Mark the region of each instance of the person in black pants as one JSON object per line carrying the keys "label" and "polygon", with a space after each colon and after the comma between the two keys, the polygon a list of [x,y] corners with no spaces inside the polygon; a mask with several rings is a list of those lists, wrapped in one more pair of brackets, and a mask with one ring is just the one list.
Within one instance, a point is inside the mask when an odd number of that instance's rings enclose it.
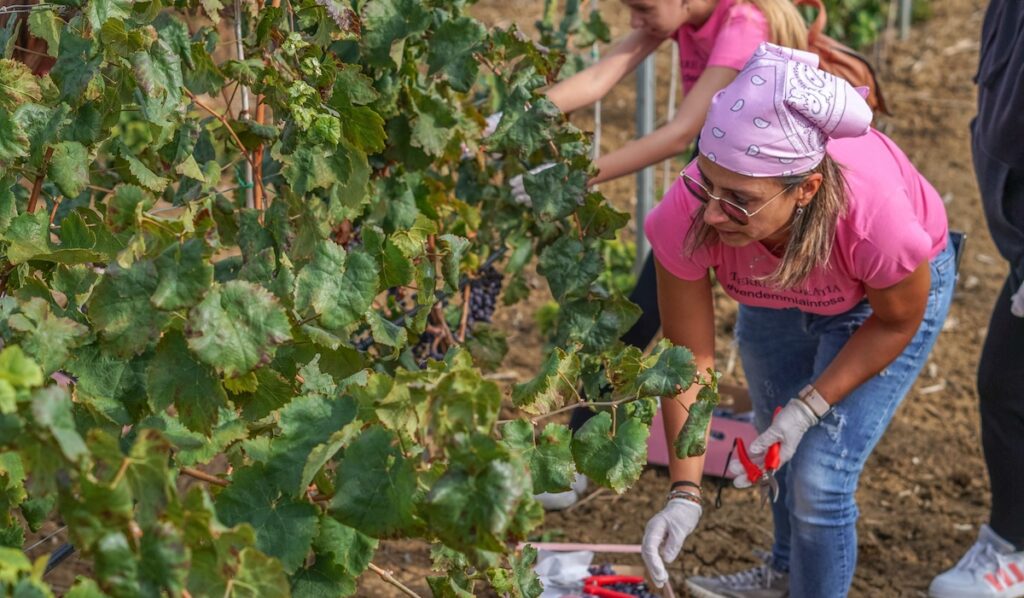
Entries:
{"label": "person in black pants", "polygon": [[987,10],[982,30],[981,55],[976,81],[978,85],[978,115],[972,123],[972,154],[986,219],[995,244],[1011,268],[994,307],[979,366],[977,383],[980,402],[982,445],[991,482],[992,500],[989,524],[982,525],[978,540],[955,566],[933,580],[928,594],[934,598],[1024,597],[1024,415],[1024,223],[1024,144],[1019,140],[1024,131],[1024,2],[1017,0],[992,0]]}

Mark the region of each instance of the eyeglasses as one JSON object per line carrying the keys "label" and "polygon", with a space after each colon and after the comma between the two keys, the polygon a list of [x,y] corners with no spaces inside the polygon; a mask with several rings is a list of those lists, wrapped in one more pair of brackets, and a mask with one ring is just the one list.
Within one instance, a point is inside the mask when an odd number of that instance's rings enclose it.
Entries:
{"label": "eyeglasses", "polygon": [[719,202],[719,206],[729,219],[738,225],[747,225],[752,217],[769,205],[774,200],[793,187],[793,185],[786,186],[757,209],[752,212],[728,199],[714,195],[701,183],[684,172],[680,172],[682,179],[688,191],[692,194],[702,203],[706,205],[713,199]]}

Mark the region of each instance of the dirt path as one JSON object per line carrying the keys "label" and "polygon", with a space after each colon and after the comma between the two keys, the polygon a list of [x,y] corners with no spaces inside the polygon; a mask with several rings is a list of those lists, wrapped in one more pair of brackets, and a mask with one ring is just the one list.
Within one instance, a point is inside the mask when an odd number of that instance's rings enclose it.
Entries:
{"label": "dirt path", "polygon": [[[859,564],[851,596],[923,596],[932,576],[953,564],[976,537],[978,525],[987,519],[987,481],[979,444],[974,375],[990,309],[1006,271],[985,228],[970,159],[968,124],[974,112],[974,73],[985,0],[933,0],[931,19],[915,28],[909,41],[891,41],[882,52],[882,72],[894,116],[880,123],[945,197],[952,227],[969,233],[968,249],[961,268],[960,283],[950,317],[929,364],[868,463],[858,494],[861,516],[859,524]],[[673,575],[677,583],[686,575],[733,571],[757,563],[753,551],[770,547],[771,523],[769,513],[757,509],[752,495],[728,491],[722,509],[708,509],[698,534],[693,537]],[[590,542],[639,542],[646,519],[660,507],[667,479],[664,472],[648,469],[635,487],[620,497],[607,492],[569,513],[550,513],[543,529],[546,538]],[[529,303],[504,316],[513,349],[505,364],[508,370],[526,379],[537,365],[541,343],[530,311],[546,299],[543,281],[537,280],[539,289]],[[605,102],[603,151],[614,148],[633,136],[633,82],[622,83]],[[527,29],[540,12],[540,2],[509,3],[485,0],[475,8],[480,17],[494,24],[516,22]],[[378,556],[425,591],[416,574],[426,569],[426,554],[411,543],[402,543]],[[607,185],[602,189],[617,208],[631,210],[634,201],[631,177]],[[626,15],[620,3],[607,2],[601,6],[617,37],[626,30]],[[727,341],[731,323],[729,301],[722,301],[721,340]],[[385,595],[389,591],[374,580],[367,580],[360,595]],[[667,54],[659,56],[660,91],[664,93],[668,79]],[[583,127],[592,122],[587,114],[575,117]]]}

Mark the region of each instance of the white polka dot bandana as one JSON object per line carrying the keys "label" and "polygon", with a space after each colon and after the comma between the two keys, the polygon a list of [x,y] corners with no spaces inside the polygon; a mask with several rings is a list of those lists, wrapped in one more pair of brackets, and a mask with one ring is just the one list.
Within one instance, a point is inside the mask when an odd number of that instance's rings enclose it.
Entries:
{"label": "white polka dot bandana", "polygon": [[855,89],[845,80],[818,69],[818,58],[815,54],[763,42],[733,82],[714,96],[699,141],[700,154],[731,171],[750,176],[763,177],[783,176],[807,172],[819,164],[824,156],[828,138],[859,137],[868,131],[873,114],[865,100],[867,88]]}

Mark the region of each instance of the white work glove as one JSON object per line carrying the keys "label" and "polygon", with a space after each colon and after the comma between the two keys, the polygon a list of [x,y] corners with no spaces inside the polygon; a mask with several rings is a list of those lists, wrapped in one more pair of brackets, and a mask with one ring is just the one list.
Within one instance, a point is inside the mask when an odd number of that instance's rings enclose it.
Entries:
{"label": "white work glove", "polygon": [[[509,187],[514,201],[519,204],[528,206],[532,206],[532,199],[525,189],[524,183],[523,179],[524,175],[520,174],[509,180]],[[555,163],[545,163],[529,171],[529,174],[534,175],[555,166]]]}
{"label": "white work glove", "polygon": [[688,535],[692,533],[698,523],[702,513],[702,507],[695,502],[682,498],[675,498],[668,501],[665,507],[648,521],[643,538],[641,554],[654,585],[659,588],[663,587],[669,577],[664,563],[672,563],[677,558]]}
{"label": "white work glove", "polygon": [[[747,451],[751,461],[763,470],[765,457],[768,447],[777,442],[781,442],[780,451],[780,467],[789,461],[793,456],[804,434],[820,421],[808,405],[799,399],[791,399],[787,405],[776,415],[771,425],[751,443]],[[747,488],[754,482],[748,479],[745,469],[737,458],[733,458],[728,465],[728,471],[734,475],[733,483],[736,488]]]}
{"label": "white work glove", "polygon": [[491,136],[495,131],[504,113],[500,111],[490,115],[486,119],[486,125],[482,133],[482,137],[485,139]]}
{"label": "white work glove", "polygon": [[1018,289],[1011,297],[1011,313],[1015,316],[1024,318],[1024,283]]}

